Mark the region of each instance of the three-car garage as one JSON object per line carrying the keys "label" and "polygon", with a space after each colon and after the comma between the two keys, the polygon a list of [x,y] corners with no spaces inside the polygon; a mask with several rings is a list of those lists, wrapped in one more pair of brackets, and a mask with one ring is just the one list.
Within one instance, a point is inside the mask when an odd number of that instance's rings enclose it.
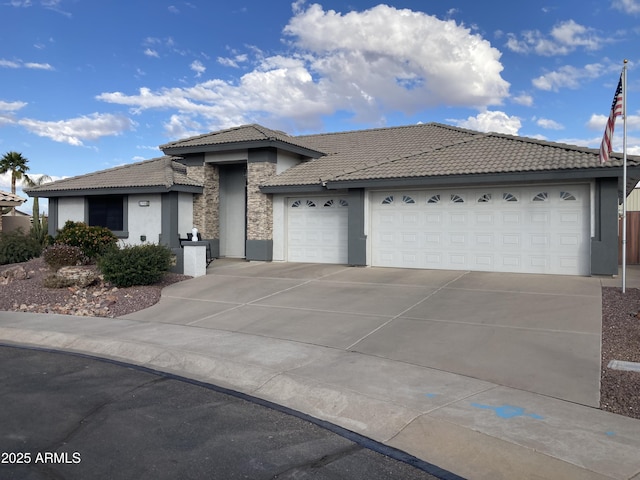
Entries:
{"label": "three-car garage", "polygon": [[[367,258],[368,265],[389,267],[589,275],[590,201],[589,184],[554,185],[367,191],[364,211]],[[348,263],[348,197],[344,195],[285,197],[286,260],[294,262]]]}

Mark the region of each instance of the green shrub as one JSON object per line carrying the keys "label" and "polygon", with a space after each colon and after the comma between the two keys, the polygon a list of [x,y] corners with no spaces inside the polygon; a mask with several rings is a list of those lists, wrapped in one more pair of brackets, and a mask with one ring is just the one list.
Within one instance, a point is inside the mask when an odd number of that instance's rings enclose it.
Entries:
{"label": "green shrub", "polygon": [[80,222],[67,221],[62,229],[58,233],[56,237],[56,242],[78,247],[83,251],[84,255],[91,259],[95,259],[99,257],[116,246],[118,239],[108,228],[97,226],[89,226],[84,223]]}
{"label": "green shrub", "polygon": [[81,248],[80,247],[64,244],[55,244],[48,247],[41,253],[44,260],[51,269],[55,271],[64,266],[74,266],[79,264],[86,263],[86,258]]}
{"label": "green shrub", "polygon": [[0,264],[20,263],[39,256],[42,249],[41,245],[33,238],[29,235],[23,233],[21,229],[12,232],[0,233]]}
{"label": "green shrub", "polygon": [[148,285],[158,282],[166,271],[170,269],[172,255],[170,249],[162,245],[144,244],[145,245],[127,246],[121,249],[115,249],[108,252],[99,259],[98,265],[106,281],[111,283],[118,287],[127,287],[135,285]]}

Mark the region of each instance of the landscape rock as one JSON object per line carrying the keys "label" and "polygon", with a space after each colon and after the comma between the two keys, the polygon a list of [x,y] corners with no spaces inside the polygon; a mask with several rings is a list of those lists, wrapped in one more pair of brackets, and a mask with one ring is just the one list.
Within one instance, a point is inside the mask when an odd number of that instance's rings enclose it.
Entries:
{"label": "landscape rock", "polygon": [[0,285],[6,285],[14,280],[23,280],[31,278],[25,269],[21,264],[16,266],[10,267],[0,272]]}
{"label": "landscape rock", "polygon": [[65,266],[67,267],[62,267],[56,272],[56,276],[69,281],[80,288],[84,288],[95,283],[99,280],[99,276],[94,270],[89,267],[79,266]]}

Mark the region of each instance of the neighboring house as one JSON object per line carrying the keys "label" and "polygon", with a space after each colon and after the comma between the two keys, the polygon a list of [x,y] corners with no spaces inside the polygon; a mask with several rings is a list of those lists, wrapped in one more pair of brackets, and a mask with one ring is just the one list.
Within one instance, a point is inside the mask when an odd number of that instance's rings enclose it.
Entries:
{"label": "neighboring house", "polygon": [[628,157],[628,187],[622,188],[622,159],[615,154],[609,163],[600,166],[597,150],[494,133],[482,133],[435,123],[408,126],[295,137],[257,125],[247,125],[160,145],[167,157],[30,188],[26,193],[49,198],[50,228],[58,228],[68,219],[105,223],[106,218],[91,217],[92,210],[122,210],[122,223],[112,227],[124,237],[128,227],[130,241],[138,241],[133,234],[132,210],[138,218],[141,190],[147,185],[149,165],[160,162],[182,180],[163,187],[176,196],[166,207],[149,213],[145,220],[158,231],[160,240],[178,250],[177,233],[184,237],[193,224],[212,243],[214,256],[245,258],[249,260],[332,263],[375,266],[588,275],[617,273],[617,207],[623,191],[630,191],[640,176],[640,157]]}
{"label": "neighboring house", "polygon": [[[7,210],[8,213],[14,208],[23,204],[26,200],[14,194],[8,192],[0,191],[0,212]],[[3,231],[3,216],[5,215],[0,214],[0,232]],[[5,226],[5,231],[9,231],[9,227]],[[5,224],[8,222],[4,222]]]}

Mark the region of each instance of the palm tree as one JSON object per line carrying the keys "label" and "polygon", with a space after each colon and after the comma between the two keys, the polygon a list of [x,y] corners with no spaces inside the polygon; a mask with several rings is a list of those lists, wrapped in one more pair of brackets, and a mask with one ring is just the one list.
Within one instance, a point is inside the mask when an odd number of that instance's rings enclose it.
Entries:
{"label": "palm tree", "polygon": [[[28,159],[23,157],[21,153],[13,151],[10,151],[0,158],[0,174],[4,174],[11,171],[11,193],[15,195],[16,193],[16,180],[24,179],[25,181],[29,181],[29,178],[26,172],[30,169],[27,165]],[[12,212],[15,216],[15,208],[13,208]]]}
{"label": "palm tree", "polygon": [[27,165],[28,159],[22,156],[22,154],[14,151],[9,151],[0,160],[0,174],[4,174],[11,171],[11,193],[16,194],[16,180],[24,179],[25,181],[29,181],[29,178],[26,172],[30,169]]}

